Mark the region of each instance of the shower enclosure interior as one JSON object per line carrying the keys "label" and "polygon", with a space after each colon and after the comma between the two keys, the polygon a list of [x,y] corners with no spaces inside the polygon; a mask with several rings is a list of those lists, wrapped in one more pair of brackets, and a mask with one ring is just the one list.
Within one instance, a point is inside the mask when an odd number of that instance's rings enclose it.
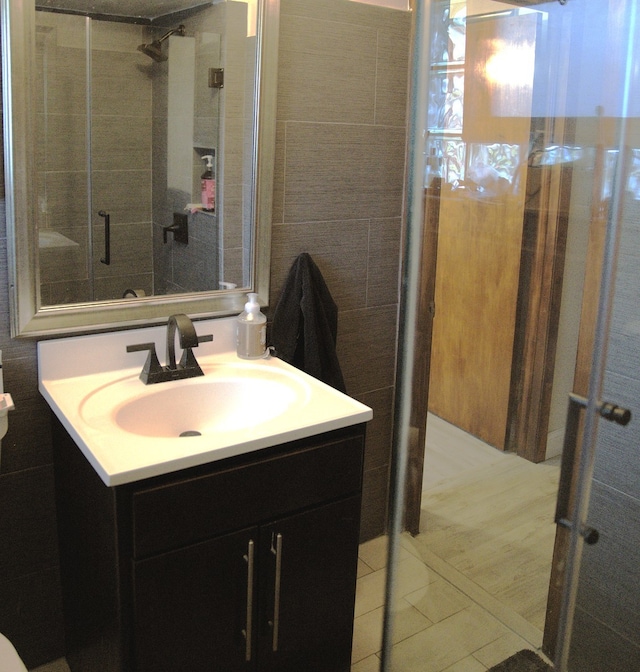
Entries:
{"label": "shower enclosure interior", "polygon": [[[518,632],[513,647],[538,649],[554,660],[557,671],[597,672],[639,669],[640,651],[637,568],[640,557],[638,441],[639,390],[638,225],[640,221],[640,35],[636,0],[416,0],[416,38],[412,87],[405,287],[402,321],[395,436],[396,449],[382,670],[483,670],[501,660],[483,661],[480,646],[490,649],[502,635],[490,635],[481,645],[471,643],[483,628],[477,619],[451,616],[407,635],[412,606],[437,600],[428,584],[407,598],[399,568],[406,557],[424,562],[425,573],[453,585],[467,598],[480,595],[508,639]],[[489,584],[506,577],[509,595],[532,597],[532,571],[520,540],[535,534],[522,526],[506,544],[477,525],[468,502],[458,493],[459,520],[438,516],[437,497],[421,492],[422,463],[414,459],[425,443],[418,438],[426,419],[425,367],[429,405],[443,418],[448,408],[476,404],[466,430],[492,446],[521,454],[522,442],[534,431],[537,448],[524,455],[533,463],[548,457],[547,426],[565,437],[554,444],[562,454],[558,507],[543,517],[550,536],[547,571],[535,596],[541,617],[537,624],[525,613],[527,600],[489,593]],[[507,335],[481,382],[472,367],[485,337],[493,340]],[[533,391],[539,407],[547,405],[544,427],[534,413],[511,425],[503,419]],[[495,435],[484,429],[497,416],[480,407],[496,393],[503,370],[505,395],[500,395],[502,420]],[[437,555],[427,539],[434,528],[454,549],[453,560]],[[509,518],[527,514],[525,499],[516,488],[502,513]],[[475,549],[486,550],[485,576],[472,565]],[[459,320],[437,345],[440,329],[460,308]],[[463,530],[475,539],[470,552],[455,543]],[[619,418],[607,414],[608,404],[618,407]],[[463,627],[452,635],[455,618]],[[557,409],[551,405],[557,387]],[[415,519],[407,526],[408,510]]]}
{"label": "shower enclosure interior", "polygon": [[[250,250],[251,197],[247,193],[252,178],[234,157],[242,157],[253,138],[246,139],[246,104],[230,104],[222,80],[224,60],[246,64],[247,74],[255,59],[255,36],[246,36],[247,4],[231,2],[140,23],[140,19],[97,17],[37,10],[37,130],[39,147],[37,192],[40,306],[51,306],[247,286]],[[212,156],[218,196],[214,212],[201,209],[200,179],[208,156]],[[243,39],[222,39],[233,31]],[[242,91],[251,105],[253,90]]]}

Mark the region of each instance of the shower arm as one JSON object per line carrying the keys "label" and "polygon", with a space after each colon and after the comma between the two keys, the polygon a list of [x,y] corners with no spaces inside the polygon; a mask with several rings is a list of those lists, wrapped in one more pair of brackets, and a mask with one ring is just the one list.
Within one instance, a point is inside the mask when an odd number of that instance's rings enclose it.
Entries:
{"label": "shower arm", "polygon": [[169,31],[162,36],[162,37],[155,41],[156,44],[160,44],[173,34],[177,34],[184,37],[185,30],[185,26],[181,24],[181,25],[176,28]]}
{"label": "shower arm", "polygon": [[155,61],[159,62],[167,60],[167,56],[162,53],[162,42],[166,40],[170,35],[177,34],[184,37],[185,31],[185,26],[181,24],[181,25],[165,33],[162,37],[147,44],[142,44],[137,47],[137,49],[146,55],[149,56]]}

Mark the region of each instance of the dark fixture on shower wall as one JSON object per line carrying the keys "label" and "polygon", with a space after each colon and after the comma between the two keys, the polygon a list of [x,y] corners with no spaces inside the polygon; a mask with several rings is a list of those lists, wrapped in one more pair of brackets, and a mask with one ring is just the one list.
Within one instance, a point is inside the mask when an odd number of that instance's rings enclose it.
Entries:
{"label": "dark fixture on shower wall", "polygon": [[157,40],[147,44],[142,44],[137,47],[138,50],[152,58],[154,61],[159,62],[165,61],[169,58],[162,51],[162,42],[172,35],[177,34],[180,36],[184,36],[185,32],[185,26],[181,24],[178,28],[170,30]]}
{"label": "dark fixture on shower wall", "polygon": [[104,226],[105,248],[105,256],[100,259],[100,262],[106,265],[110,265],[111,261],[110,246],[111,239],[110,222],[110,214],[102,210],[97,213],[100,217],[104,218]]}
{"label": "dark fixture on shower wall", "polygon": [[168,239],[168,234],[169,232],[173,233],[174,242],[188,244],[189,241],[188,236],[188,215],[183,213],[173,213],[173,224],[170,226],[163,227],[163,243],[167,245]]}

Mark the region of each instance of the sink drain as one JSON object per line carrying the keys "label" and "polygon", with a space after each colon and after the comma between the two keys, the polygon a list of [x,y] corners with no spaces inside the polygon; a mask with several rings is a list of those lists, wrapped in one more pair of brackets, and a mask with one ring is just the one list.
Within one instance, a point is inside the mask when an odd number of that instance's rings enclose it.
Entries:
{"label": "sink drain", "polygon": [[200,432],[196,430],[187,430],[179,434],[179,437],[202,436]]}

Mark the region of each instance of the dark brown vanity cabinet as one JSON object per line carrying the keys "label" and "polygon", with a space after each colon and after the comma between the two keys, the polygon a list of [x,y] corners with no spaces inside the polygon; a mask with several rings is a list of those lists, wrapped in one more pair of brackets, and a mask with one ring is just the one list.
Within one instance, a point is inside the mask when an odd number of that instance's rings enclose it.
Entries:
{"label": "dark brown vanity cabinet", "polygon": [[[188,669],[233,672],[237,670],[322,671],[349,669],[353,608],[353,573],[348,554],[353,552],[353,533],[357,534],[358,498],[352,497],[292,516],[261,527],[254,527],[136,563],[134,568],[135,630],[137,669],[147,671]],[[172,618],[157,617],[170,613]]]}
{"label": "dark brown vanity cabinet", "polygon": [[57,425],[54,442],[62,573],[68,661],[72,671],[198,672],[276,671],[349,672],[350,662],[359,529],[364,427],[360,425],[161,477],[110,488],[104,485],[65,431]]}

